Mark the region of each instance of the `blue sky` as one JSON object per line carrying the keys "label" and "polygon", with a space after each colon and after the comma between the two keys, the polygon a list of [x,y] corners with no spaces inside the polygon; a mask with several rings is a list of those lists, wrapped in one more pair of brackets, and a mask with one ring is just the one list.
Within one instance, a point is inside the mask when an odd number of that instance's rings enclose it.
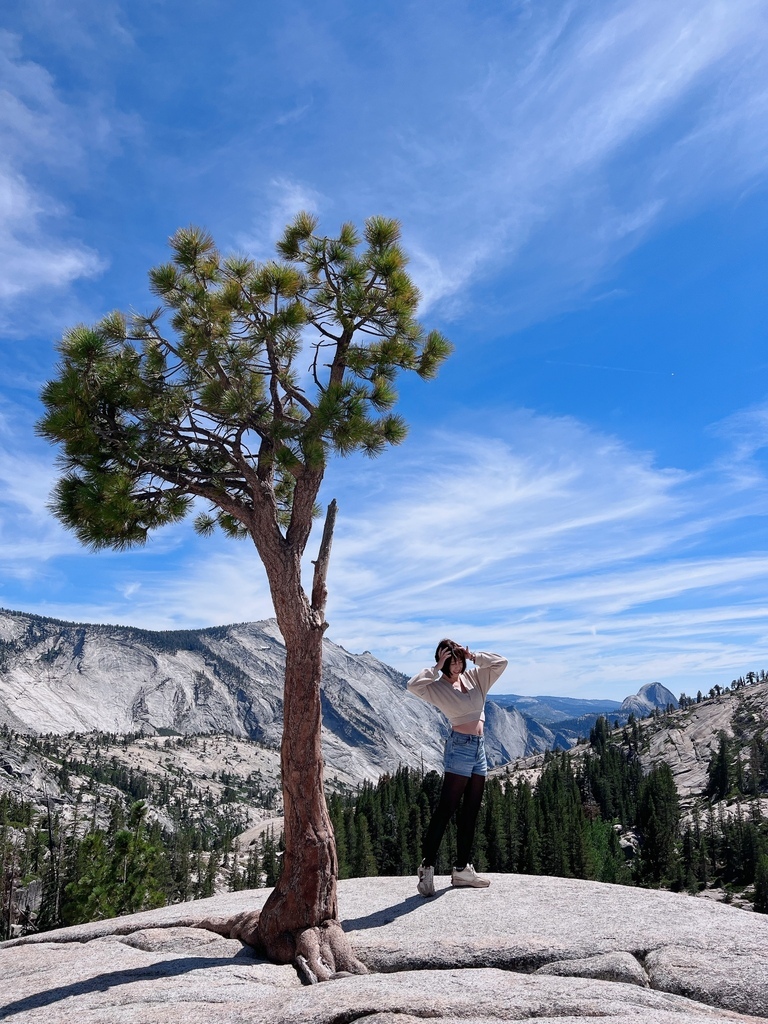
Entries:
{"label": "blue sky", "polygon": [[412,426],[408,442],[373,462],[354,458],[332,465],[323,492],[341,504],[330,577],[329,637],[353,651],[369,650],[407,673],[419,669],[443,634],[510,656],[502,691],[621,697],[653,679],[688,693],[768,665],[768,515],[766,303],[768,202],[768,8],[756,0],[521,2],[282,3],[9,0],[0,16],[0,334],[4,368],[0,390],[0,605],[70,619],[172,629],[262,618],[272,613],[262,571],[252,548],[220,538],[199,539],[188,522],[158,534],[139,552],[90,554],[55,523],[45,506],[56,472],[54,451],[34,436],[40,386],[55,370],[55,343],[65,328],[117,308],[150,308],[145,273],[166,257],[168,235],[189,222],[207,226],[222,247],[268,257],[280,229],[300,208],[314,211],[329,235],[343,222],[381,213],[400,218],[426,326],[440,328],[456,346],[437,382],[402,381],[400,409]]}

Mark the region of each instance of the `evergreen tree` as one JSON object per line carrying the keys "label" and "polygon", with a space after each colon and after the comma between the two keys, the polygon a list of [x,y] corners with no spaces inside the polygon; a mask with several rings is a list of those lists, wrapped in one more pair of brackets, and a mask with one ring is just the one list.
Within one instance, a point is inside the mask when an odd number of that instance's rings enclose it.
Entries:
{"label": "evergreen tree", "polygon": [[[151,530],[183,519],[199,499],[209,506],[194,522],[201,534],[219,527],[230,537],[250,537],[265,568],[276,616],[286,647],[282,778],[287,838],[281,879],[259,915],[257,942],[280,962],[299,958],[321,980],[334,974],[334,961],[361,972],[337,919],[334,839],[323,791],[320,693],[327,576],[336,511],[336,501],[330,503],[308,594],[301,573],[327,462],[333,455],[360,451],[372,457],[405,438],[405,423],[391,412],[397,398],[393,383],[402,370],[433,378],[451,347],[436,331],[426,335],[415,317],[419,296],[407,273],[397,222],[380,217],[367,220],[362,241],[351,224],[343,225],[338,238],[317,237],[315,218],[302,213],[277,244],[280,261],[258,265],[243,257],[222,258],[207,233],[193,228],[178,231],[171,240],[172,260],[149,274],[160,307],[145,317],[112,313],[94,327],[75,327],[62,339],[60,375],[41,392],[46,412],[37,429],[61,448],[65,471],[53,498],[56,515],[87,545],[120,549],[145,542]],[[308,346],[314,354],[309,378],[303,380],[294,361]]]}
{"label": "evergreen tree", "polygon": [[671,770],[665,762],[660,762],[642,781],[638,794],[637,827],[641,837],[640,868],[640,879],[646,882],[657,885],[676,877],[678,873],[677,854],[680,814],[679,800]]}
{"label": "evergreen tree", "polygon": [[590,744],[598,753],[602,753],[605,749],[610,736],[610,731],[607,719],[603,716],[599,716],[594,726],[590,731]]}
{"label": "evergreen tree", "polygon": [[68,873],[72,878],[64,887],[61,914],[62,924],[73,924],[127,914],[164,905],[166,900],[155,875],[162,851],[150,842],[145,829],[146,805],[139,801],[131,809],[127,827],[111,835],[100,830],[88,832],[81,843],[73,832],[73,856]]}
{"label": "evergreen tree", "polygon": [[762,853],[758,860],[755,874],[754,889],[754,908],[756,912],[768,914],[768,854]]}
{"label": "evergreen tree", "polygon": [[722,730],[718,737],[718,749],[711,757],[707,771],[708,780],[706,790],[706,794],[715,800],[720,800],[726,797],[731,790],[732,768],[732,759],[730,742],[726,734]]}
{"label": "evergreen tree", "polygon": [[244,880],[244,876],[241,870],[239,861],[240,849],[239,843],[236,842],[232,849],[232,856],[229,868],[229,874],[228,883],[229,891],[239,891],[247,887]]}
{"label": "evergreen tree", "polygon": [[348,851],[347,834],[343,803],[338,794],[333,794],[328,802],[330,816],[335,836],[338,865],[338,875],[339,879],[350,877],[350,869],[348,859]]}
{"label": "evergreen tree", "polygon": [[254,843],[249,850],[245,872],[244,879],[245,888],[252,889],[258,888],[262,886],[262,865],[259,855],[258,846]]}
{"label": "evergreen tree", "polygon": [[261,842],[261,865],[265,880],[266,887],[270,888],[275,886],[279,877],[281,866],[277,854],[277,846],[274,837],[274,830],[271,828],[262,833]]}
{"label": "evergreen tree", "polygon": [[537,821],[536,805],[529,784],[522,780],[517,785],[516,801],[517,813],[517,832],[519,836],[518,859],[517,869],[519,873],[536,874],[541,874],[541,846]]}
{"label": "evergreen tree", "polygon": [[505,822],[503,792],[501,785],[498,779],[493,778],[488,780],[484,794],[484,811],[479,818],[478,824],[482,826],[478,830],[484,837],[485,841],[482,862],[478,857],[478,864],[483,863],[481,870],[488,870],[494,872],[502,872],[508,870],[507,855],[508,846],[505,834]]}
{"label": "evergreen tree", "polygon": [[356,813],[355,818],[356,844],[356,857],[353,869],[354,877],[373,877],[378,874],[378,870],[367,819],[365,813]]}

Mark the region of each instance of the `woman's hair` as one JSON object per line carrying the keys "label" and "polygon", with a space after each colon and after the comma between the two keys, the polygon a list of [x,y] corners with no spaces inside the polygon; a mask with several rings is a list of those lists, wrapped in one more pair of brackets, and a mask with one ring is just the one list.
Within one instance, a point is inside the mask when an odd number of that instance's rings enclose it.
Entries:
{"label": "woman's hair", "polygon": [[466,671],[466,657],[462,647],[454,641],[444,638],[438,643],[435,654],[435,662],[439,660],[441,654],[447,647],[451,652],[451,656],[443,667],[442,671],[444,675],[448,676],[451,674],[446,670],[454,656],[458,657],[462,663],[462,672]]}

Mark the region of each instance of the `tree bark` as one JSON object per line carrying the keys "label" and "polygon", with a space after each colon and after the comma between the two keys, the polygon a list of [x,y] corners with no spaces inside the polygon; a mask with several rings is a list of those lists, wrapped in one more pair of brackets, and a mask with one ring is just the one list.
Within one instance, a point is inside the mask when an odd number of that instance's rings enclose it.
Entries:
{"label": "tree bark", "polygon": [[365,968],[354,956],[339,923],[336,886],[338,870],[334,835],[324,796],[321,744],[321,713],[320,684],[322,661],[322,627],[310,626],[284,636],[287,651],[283,735],[281,755],[286,847],[281,877],[260,914],[258,925],[259,945],[271,959],[284,963],[293,962],[306,982],[326,980],[339,972],[365,973]]}
{"label": "tree bark", "polygon": [[281,876],[260,914],[240,917],[232,935],[253,944],[273,962],[294,964],[305,982],[324,981],[339,973],[368,973],[364,965],[355,956],[339,922],[336,888],[338,869],[334,834],[324,795],[321,726],[322,641],[325,628],[325,581],[336,509],[335,500],[329,509],[315,571],[311,606],[300,583],[300,558],[283,560],[278,572],[264,559],[271,586],[276,613],[286,648],[283,731],[281,749],[281,762],[285,825],[285,851]]}

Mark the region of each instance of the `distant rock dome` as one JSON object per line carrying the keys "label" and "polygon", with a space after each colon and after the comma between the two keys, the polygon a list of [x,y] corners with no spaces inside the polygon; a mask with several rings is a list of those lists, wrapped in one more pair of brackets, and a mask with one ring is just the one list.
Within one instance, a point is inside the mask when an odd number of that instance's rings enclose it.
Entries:
{"label": "distant rock dome", "polygon": [[678,708],[678,702],[673,693],[657,681],[642,686],[636,695],[632,695],[624,699],[620,707],[619,711],[627,714],[634,713],[636,717],[648,717],[657,708],[664,709],[670,705],[674,708]]}

